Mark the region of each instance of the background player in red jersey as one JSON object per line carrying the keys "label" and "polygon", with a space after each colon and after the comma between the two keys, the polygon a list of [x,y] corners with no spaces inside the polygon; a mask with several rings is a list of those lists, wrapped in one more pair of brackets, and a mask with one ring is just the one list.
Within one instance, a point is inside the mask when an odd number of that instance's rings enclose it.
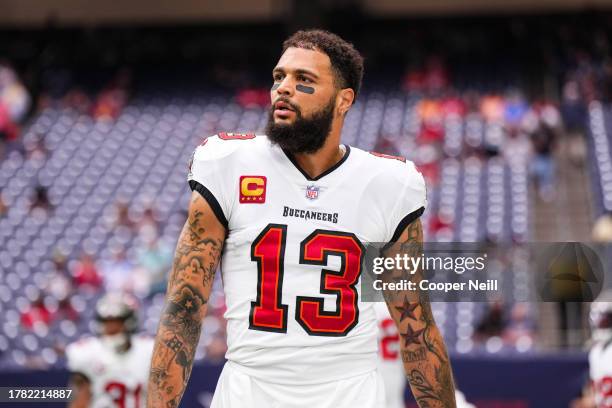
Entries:
{"label": "background player in red jersey", "polygon": [[[296,33],[284,43],[283,53],[273,71],[272,106],[265,136],[221,133],[195,149],[188,179],[193,193],[187,221],[178,242],[164,310],[158,330],[149,383],[148,407],[177,407],[188,381],[216,267],[221,256],[228,325],[228,361],[218,382],[211,407],[348,407],[379,408],[384,405],[383,383],[376,369],[376,318],[373,305],[360,303],[358,282],[365,251],[362,242],[393,242],[390,253],[422,247],[423,233],[419,218],[426,205],[424,180],[412,163],[374,155],[339,143],[345,117],[359,90],[363,69],[362,57],[351,45],[330,32],[314,30]],[[403,340],[401,346],[405,370],[416,399],[421,407],[455,407],[454,386],[446,347],[432,316],[429,301],[423,295],[409,301],[403,295],[387,301]]]}

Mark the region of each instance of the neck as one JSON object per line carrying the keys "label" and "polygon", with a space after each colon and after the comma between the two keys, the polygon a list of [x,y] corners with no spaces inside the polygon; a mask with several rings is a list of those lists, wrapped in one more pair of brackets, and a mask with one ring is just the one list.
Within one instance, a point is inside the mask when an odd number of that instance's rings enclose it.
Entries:
{"label": "neck", "polygon": [[332,128],[324,144],[320,149],[313,153],[302,153],[294,154],[293,157],[303,171],[307,173],[311,178],[315,178],[326,171],[340,161],[346,152],[339,147],[341,125],[337,121],[333,121]]}

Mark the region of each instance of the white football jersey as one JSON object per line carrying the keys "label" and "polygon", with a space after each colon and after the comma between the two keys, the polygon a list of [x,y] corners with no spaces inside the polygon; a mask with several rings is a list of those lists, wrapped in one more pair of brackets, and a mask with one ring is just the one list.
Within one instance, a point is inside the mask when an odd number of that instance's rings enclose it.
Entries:
{"label": "white football jersey", "polygon": [[591,350],[589,354],[590,375],[594,388],[596,402],[598,408],[612,408],[612,345],[610,341],[596,343]]}
{"label": "white football jersey", "polygon": [[207,139],[194,152],[188,178],[191,188],[204,196],[228,231],[221,262],[221,270],[227,306],[226,312],[228,339],[227,359],[246,374],[276,383],[301,384],[327,382],[361,374],[376,369],[376,320],[373,303],[361,303],[359,285],[365,242],[388,242],[397,238],[405,226],[422,214],[426,205],[425,181],[412,163],[390,157],[380,157],[346,145],[343,160],[316,178],[311,178],[281,149],[262,136],[221,133]]}
{"label": "white football jersey", "polygon": [[378,302],[374,306],[376,311],[378,331],[378,368],[384,380],[385,396],[386,403],[385,408],[405,408],[404,393],[406,384],[405,375],[402,361],[400,357],[400,337],[395,323],[390,315],[386,303]]}
{"label": "white football jersey", "polygon": [[71,372],[83,374],[89,379],[92,396],[89,408],[141,408],[146,406],[146,391],[149,373],[150,362],[153,350],[154,339],[143,336],[133,336],[131,348],[126,352],[121,354],[116,352],[96,337],[88,337],[71,344],[67,347],[66,352],[68,367]]}

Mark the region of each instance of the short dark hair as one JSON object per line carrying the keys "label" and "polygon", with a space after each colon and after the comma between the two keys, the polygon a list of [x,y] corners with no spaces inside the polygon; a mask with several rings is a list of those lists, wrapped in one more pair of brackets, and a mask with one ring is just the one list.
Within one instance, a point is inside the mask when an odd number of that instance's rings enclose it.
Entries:
{"label": "short dark hair", "polygon": [[352,88],[356,97],[360,89],[363,75],[363,58],[353,45],[335,34],[325,30],[314,29],[298,31],[283,42],[283,54],[289,47],[317,50],[326,54],[330,58],[332,69],[334,73],[336,84],[342,88]]}

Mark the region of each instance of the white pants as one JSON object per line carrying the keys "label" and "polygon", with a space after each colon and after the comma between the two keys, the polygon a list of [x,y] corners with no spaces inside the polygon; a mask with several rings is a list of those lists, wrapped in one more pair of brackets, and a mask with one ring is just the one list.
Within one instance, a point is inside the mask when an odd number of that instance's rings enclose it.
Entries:
{"label": "white pants", "polygon": [[360,375],[336,381],[318,384],[290,385],[266,382],[247,375],[237,369],[232,362],[226,363],[220,376],[210,408],[354,408],[380,408],[385,406],[383,379],[376,370]]}

